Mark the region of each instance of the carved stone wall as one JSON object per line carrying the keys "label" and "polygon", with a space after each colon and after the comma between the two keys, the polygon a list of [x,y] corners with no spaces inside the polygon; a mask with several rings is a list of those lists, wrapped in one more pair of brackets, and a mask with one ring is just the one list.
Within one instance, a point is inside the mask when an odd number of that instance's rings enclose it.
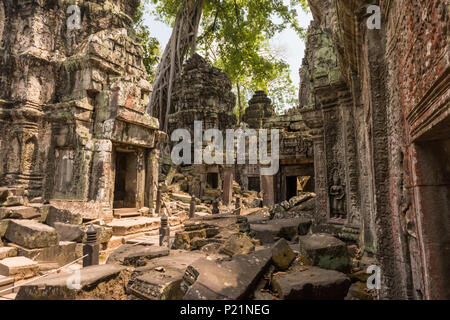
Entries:
{"label": "carved stone wall", "polygon": [[[375,254],[381,267],[383,286],[380,296],[390,298],[449,298],[450,288],[444,269],[448,270],[450,265],[448,257],[450,224],[449,172],[447,166],[449,159],[445,151],[449,137],[449,69],[448,1],[375,1],[381,8],[381,29],[368,29],[367,2],[357,0],[326,1],[309,0],[314,17],[308,35],[307,51],[301,72],[300,101],[305,120],[315,136],[315,162],[318,217],[325,208],[329,214],[331,208],[326,203],[331,171],[336,165],[345,183],[348,224],[359,225],[361,232],[360,243],[367,254]],[[329,220],[321,219],[321,223],[330,224]]]}
{"label": "carved stone wall", "polygon": [[[30,198],[41,197],[45,200],[95,201],[103,205],[110,214],[113,205],[115,170],[114,160],[117,149],[125,147],[143,158],[151,158],[158,141],[158,121],[144,112],[152,88],[147,80],[142,58],[143,53],[132,27],[132,16],[140,2],[120,0],[78,1],[81,19],[79,28],[70,29],[67,22],[71,14],[65,13],[72,3],[67,1],[20,1],[4,0],[0,6],[0,26],[0,126],[2,151],[8,146],[8,152],[0,155],[0,182],[2,186],[27,190]],[[154,192],[152,188],[139,183],[147,172],[141,169],[137,192]],[[151,206],[147,201],[137,199],[136,207]]]}

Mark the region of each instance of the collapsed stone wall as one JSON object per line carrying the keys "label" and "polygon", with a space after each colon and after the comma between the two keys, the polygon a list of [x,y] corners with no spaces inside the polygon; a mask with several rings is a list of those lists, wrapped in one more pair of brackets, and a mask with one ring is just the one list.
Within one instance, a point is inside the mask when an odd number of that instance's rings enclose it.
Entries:
{"label": "collapsed stone wall", "polygon": [[[307,51],[301,72],[300,107],[314,137],[315,168],[318,215],[332,211],[333,203],[330,199],[330,165],[335,162],[346,190],[347,213],[360,215],[361,243],[365,251],[375,253],[381,266],[383,283],[382,298],[448,298],[450,285],[444,275],[449,266],[448,256],[450,223],[448,190],[450,181],[446,164],[449,158],[444,151],[450,134],[444,128],[448,123],[449,72],[450,68],[448,24],[449,1],[363,1],[323,1],[309,0],[314,19],[309,29]],[[380,6],[381,29],[368,29],[367,20],[371,15],[367,10],[370,5]],[[320,220],[328,222],[330,217],[322,216]]]}

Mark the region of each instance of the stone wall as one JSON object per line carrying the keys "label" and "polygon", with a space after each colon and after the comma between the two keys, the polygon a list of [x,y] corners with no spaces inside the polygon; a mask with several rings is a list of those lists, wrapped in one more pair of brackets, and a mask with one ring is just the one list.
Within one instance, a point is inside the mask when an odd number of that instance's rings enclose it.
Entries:
{"label": "stone wall", "polygon": [[[219,129],[224,135],[227,129],[233,129],[236,125],[236,117],[233,112],[236,98],[232,91],[232,84],[227,75],[219,69],[212,67],[201,55],[195,54],[185,63],[181,74],[176,81],[171,112],[169,116],[169,132],[170,136],[176,129],[186,129],[194,139],[194,122],[199,121],[202,125],[202,134],[209,129]],[[189,192],[207,201],[211,201],[221,195],[219,191],[223,188],[225,166],[220,164],[206,164],[204,160],[201,164],[195,164],[183,169],[190,172],[193,176]],[[217,175],[217,188],[212,186],[208,181],[208,175]],[[202,147],[206,149],[207,143],[203,142]],[[192,149],[192,162],[194,162],[194,153]]]}
{"label": "stone wall", "polygon": [[4,152],[0,157],[0,182],[2,186],[27,190],[30,198],[41,197],[45,200],[93,201],[100,203],[110,210],[114,200],[115,158],[118,147],[135,153],[138,159],[137,207],[150,206],[149,199],[153,198],[154,186],[144,184],[147,163],[152,163],[153,151],[158,142],[158,121],[144,112],[152,86],[146,81],[146,74],[142,59],[143,52],[132,26],[132,17],[140,1],[77,1],[81,16],[80,27],[75,29],[68,28],[68,21],[73,13],[66,13],[72,1],[19,1],[5,0],[0,7],[0,15],[4,15],[6,19],[0,26],[0,119],[1,145]]}
{"label": "stone wall", "polygon": [[[323,1],[309,0],[315,20],[309,28],[307,50],[301,73],[301,108],[306,122],[313,133],[318,219],[329,224],[334,204],[330,193],[334,166],[345,188],[347,218],[353,217],[361,232],[360,242],[367,254],[375,253],[381,267],[383,286],[380,297],[406,299],[431,298],[449,298],[450,286],[444,270],[449,270],[450,230],[448,155],[445,151],[448,145],[449,83],[449,68],[448,1],[365,1]],[[379,5],[381,9],[381,29],[368,29],[367,20],[371,15],[367,10],[368,5]],[[320,216],[324,211],[329,216]]]}

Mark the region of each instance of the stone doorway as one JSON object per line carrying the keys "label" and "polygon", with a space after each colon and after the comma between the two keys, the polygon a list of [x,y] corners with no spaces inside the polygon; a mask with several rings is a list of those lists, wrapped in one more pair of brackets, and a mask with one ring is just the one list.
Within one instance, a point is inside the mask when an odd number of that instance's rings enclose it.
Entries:
{"label": "stone doorway", "polygon": [[309,176],[287,176],[286,179],[286,200],[288,200],[302,192],[314,192],[313,178]]}
{"label": "stone doorway", "polygon": [[261,181],[260,177],[248,177],[248,190],[253,191],[261,192]]}
{"label": "stone doorway", "polygon": [[217,173],[207,173],[207,187],[211,189],[218,189],[219,187],[219,174]]}
{"label": "stone doorway", "polygon": [[125,208],[136,208],[137,180],[137,155],[133,152],[116,152],[115,171],[114,209]]}

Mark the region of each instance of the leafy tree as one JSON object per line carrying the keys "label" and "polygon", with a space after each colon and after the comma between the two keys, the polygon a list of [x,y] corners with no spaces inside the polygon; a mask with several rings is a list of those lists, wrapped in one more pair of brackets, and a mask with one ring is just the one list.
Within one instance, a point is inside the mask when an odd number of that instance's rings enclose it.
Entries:
{"label": "leafy tree", "polygon": [[[144,20],[143,18],[145,11],[144,3],[141,3],[133,18],[134,23],[134,27],[137,36],[141,39],[142,43],[143,52],[143,62],[147,72],[149,76],[149,81],[153,82],[156,73],[156,69],[160,60],[161,53],[161,49],[159,41],[154,37],[152,37],[149,28],[144,24]],[[144,1],[148,3],[148,0]]]}
{"label": "leafy tree", "polygon": [[[281,0],[197,0],[197,5],[202,5],[202,19],[200,25],[198,38],[190,39],[197,42],[191,46],[197,47],[202,54],[227,73],[233,82],[238,96],[238,115],[242,114],[245,106],[246,96],[251,90],[263,89],[275,95],[275,101],[285,103],[285,96],[293,93],[294,87],[289,75],[289,68],[286,62],[274,55],[270,50],[269,41],[276,34],[288,27],[293,28],[300,37],[304,37],[304,30],[298,25],[295,5],[301,5],[303,9],[307,10],[307,0],[293,0],[287,5]],[[154,13],[160,20],[175,26],[181,12],[189,2],[193,2],[196,0],[149,0],[155,5]],[[158,68],[166,70],[167,66],[161,64]],[[166,97],[170,109],[170,95]],[[166,50],[170,49],[168,44]]]}

